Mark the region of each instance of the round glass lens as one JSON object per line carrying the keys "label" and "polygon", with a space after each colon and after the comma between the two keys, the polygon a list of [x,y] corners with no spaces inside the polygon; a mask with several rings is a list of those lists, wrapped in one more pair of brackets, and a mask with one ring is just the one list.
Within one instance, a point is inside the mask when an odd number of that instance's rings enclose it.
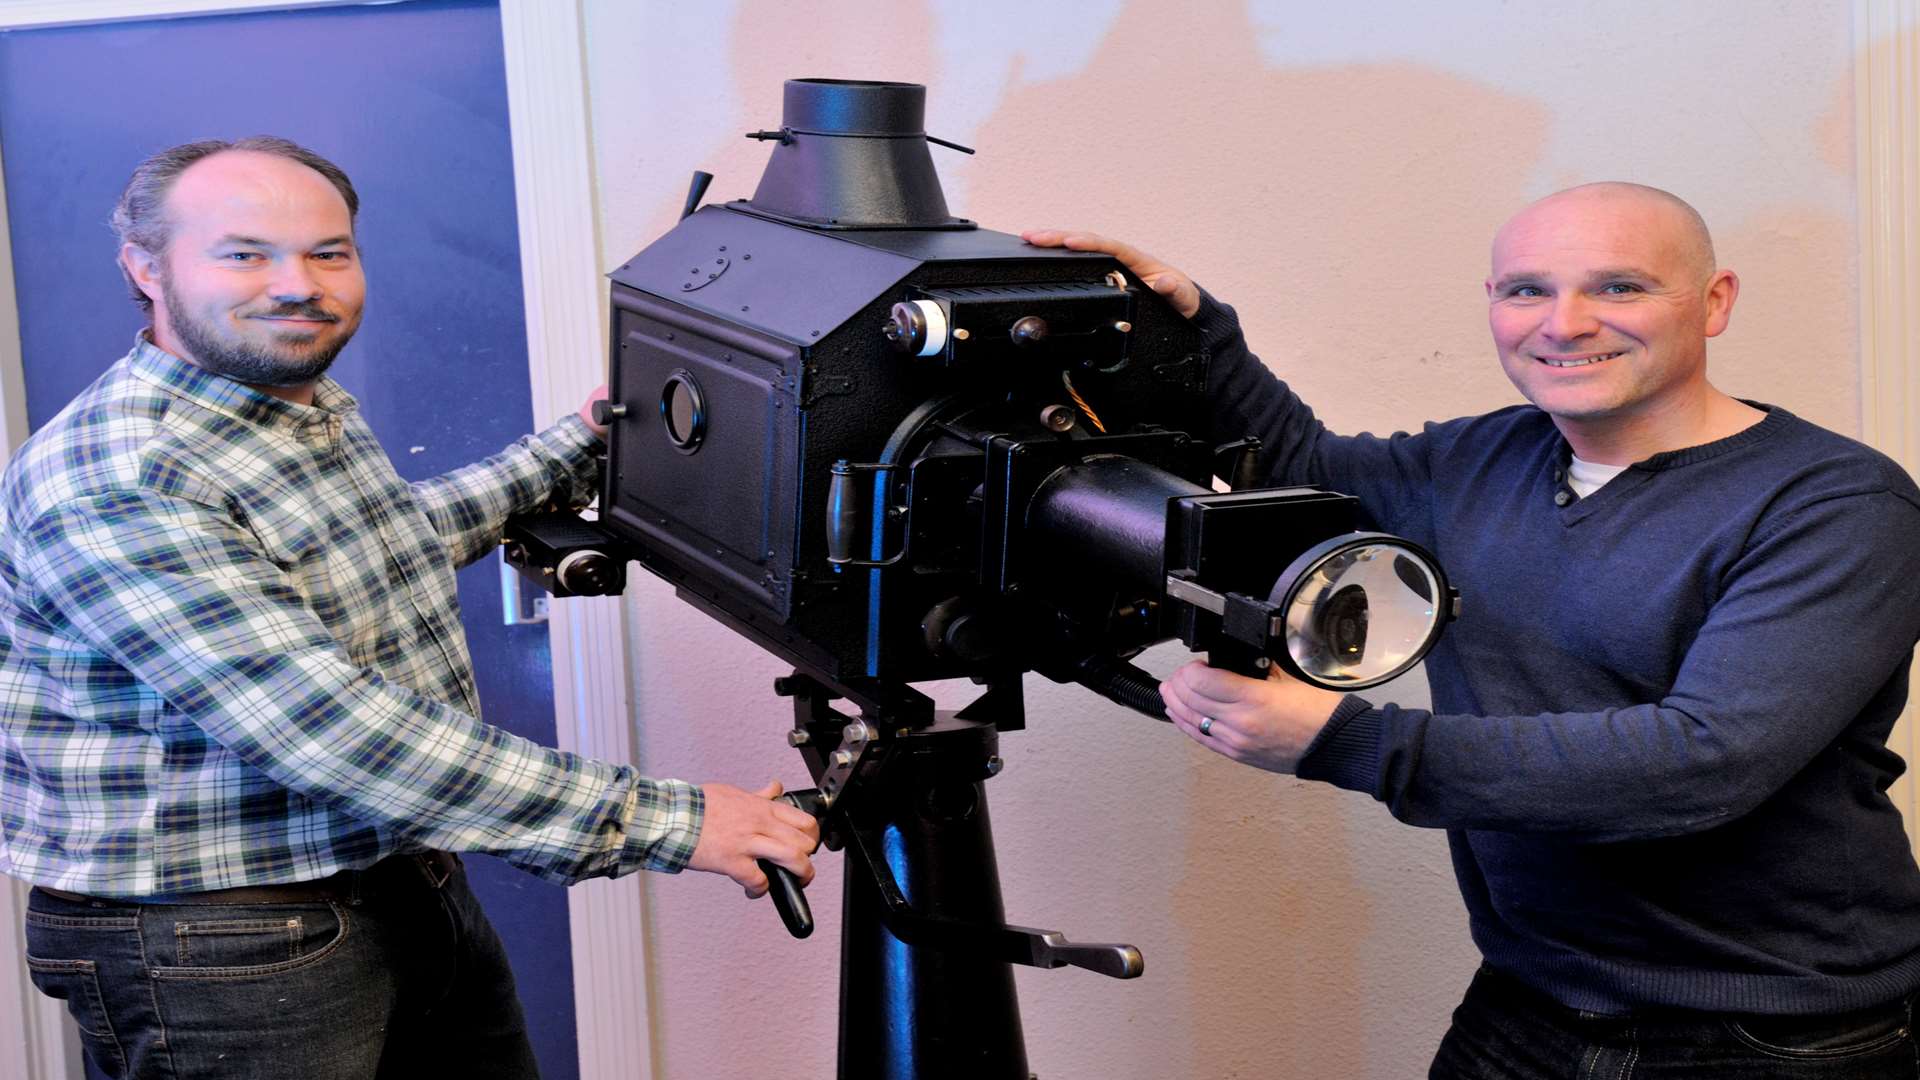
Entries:
{"label": "round glass lens", "polygon": [[1440,588],[1434,569],[1421,556],[1389,541],[1375,541],[1337,550],[1303,573],[1284,609],[1287,651],[1303,673],[1331,688],[1369,686],[1409,670],[1421,657],[1439,619],[1438,597]]}
{"label": "round glass lens", "polygon": [[662,392],[661,411],[669,441],[684,451],[689,451],[699,444],[704,434],[705,419],[703,404],[698,388],[684,372],[675,372],[667,381]]}

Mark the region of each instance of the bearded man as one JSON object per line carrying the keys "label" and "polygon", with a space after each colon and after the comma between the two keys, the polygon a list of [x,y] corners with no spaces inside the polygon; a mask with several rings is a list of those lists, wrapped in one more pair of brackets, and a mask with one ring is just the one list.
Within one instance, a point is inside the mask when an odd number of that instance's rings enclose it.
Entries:
{"label": "bearded man", "polygon": [[89,1056],[110,1077],[527,1077],[536,1069],[502,947],[468,888],[456,851],[486,851],[551,882],[686,868],[729,874],[754,896],[765,892],[764,858],[809,880],[817,823],[763,791],[647,779],[630,768],[545,749],[483,722],[456,601],[454,571],[495,548],[509,514],[591,498],[599,431],[584,410],[480,463],[416,484],[402,481],[328,367],[359,326],[366,287],[353,230],[359,197],[339,167],[286,140],[267,137],[176,146],[140,164],[114,213],[121,270],[152,323],[126,355],[18,450],[0,485],[0,870],[32,883],[26,929],[32,980],[73,1012]]}

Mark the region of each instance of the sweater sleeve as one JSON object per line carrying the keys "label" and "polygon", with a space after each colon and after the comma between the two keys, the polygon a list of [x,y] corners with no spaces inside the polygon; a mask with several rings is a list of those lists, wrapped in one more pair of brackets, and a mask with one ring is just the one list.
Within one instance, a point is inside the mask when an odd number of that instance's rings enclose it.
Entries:
{"label": "sweater sleeve", "polygon": [[1194,317],[1210,357],[1208,388],[1211,434],[1217,442],[1256,435],[1263,443],[1259,462],[1268,484],[1320,486],[1358,498],[1372,527],[1402,533],[1428,543],[1433,459],[1441,442],[1440,425],[1429,424],[1421,434],[1397,433],[1384,439],[1367,433],[1346,437],[1330,433],[1309,407],[1248,348],[1236,311],[1202,290],[1201,308]]}
{"label": "sweater sleeve", "polygon": [[1440,715],[1392,706],[1355,708],[1301,760],[1299,775],[1374,795],[1407,823],[1436,827],[1561,833],[1592,842],[1643,839],[1701,831],[1734,820],[1758,807],[1821,754],[1885,755],[1884,740],[1903,703],[1920,618],[1920,507],[1894,490],[1828,496],[1782,514],[1754,537],[1733,564],[1670,689],[1657,700],[1597,711],[1521,716]]}

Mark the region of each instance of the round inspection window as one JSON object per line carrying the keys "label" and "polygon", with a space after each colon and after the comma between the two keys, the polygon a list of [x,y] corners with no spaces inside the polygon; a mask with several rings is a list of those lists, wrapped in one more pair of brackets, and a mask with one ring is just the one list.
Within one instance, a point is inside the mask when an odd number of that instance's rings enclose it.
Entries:
{"label": "round inspection window", "polygon": [[707,410],[703,395],[693,375],[685,369],[677,369],[668,377],[661,392],[660,410],[667,439],[682,453],[691,453],[699,447],[705,436],[707,424]]}

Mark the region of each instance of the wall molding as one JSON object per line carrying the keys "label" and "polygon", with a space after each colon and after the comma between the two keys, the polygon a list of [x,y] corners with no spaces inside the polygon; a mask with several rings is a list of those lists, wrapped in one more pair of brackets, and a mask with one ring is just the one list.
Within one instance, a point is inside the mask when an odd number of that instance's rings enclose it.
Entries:
{"label": "wall molding", "polygon": [[[6,209],[3,155],[0,155],[0,463],[8,460],[27,435],[22,345],[20,336],[12,270],[11,245]],[[0,29],[6,26],[4,18],[0,18]]]}
{"label": "wall molding", "polygon": [[[577,0],[500,0],[534,417],[544,422],[572,411],[605,377],[604,323],[580,12]],[[579,885],[568,891],[582,1080],[649,1080],[655,1073],[649,1030],[644,894],[638,876]],[[622,603],[618,598],[556,600],[550,618],[557,739],[560,748],[624,764],[634,756]],[[78,1080],[78,1048],[60,1004],[36,993],[27,982],[18,929],[26,888],[0,878],[0,1035],[17,1028],[23,1039],[0,1038],[0,1074],[34,1080]],[[368,0],[262,3],[233,0],[0,0],[0,30],[339,6]],[[0,439],[9,452],[26,434],[16,305],[0,190]]]}
{"label": "wall molding", "polygon": [[[588,105],[582,22],[579,0],[501,0],[533,404],[538,423],[571,411],[607,378],[607,349]],[[643,888],[637,876],[585,883],[568,890],[582,1080],[653,1077]],[[623,605],[620,597],[555,599],[549,623],[555,690],[556,725],[559,747],[610,762],[631,763],[635,759]]]}
{"label": "wall molding", "polygon": [[[1860,290],[1860,396],[1862,440],[1894,458],[1909,474],[1920,478],[1920,0],[1854,0],[1856,155],[1858,198]],[[1913,766],[1920,766],[1920,710],[1912,696],[1889,744]],[[1909,772],[1893,791],[1912,839],[1920,841],[1920,785]]]}

